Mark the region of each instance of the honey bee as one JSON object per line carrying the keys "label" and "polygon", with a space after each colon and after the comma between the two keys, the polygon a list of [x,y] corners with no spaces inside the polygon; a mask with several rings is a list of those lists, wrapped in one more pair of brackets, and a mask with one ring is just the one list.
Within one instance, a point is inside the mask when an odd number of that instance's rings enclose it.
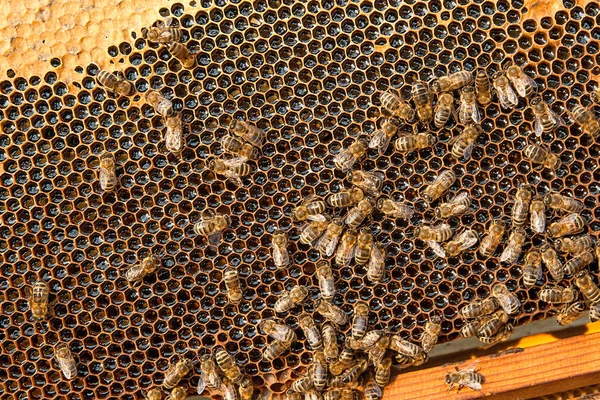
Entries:
{"label": "honey bee", "polygon": [[284,313],[290,310],[290,309],[304,301],[304,300],[308,295],[308,289],[304,286],[294,286],[293,288],[283,294],[275,303],[274,308],[277,313]]}
{"label": "honey bee", "polygon": [[538,85],[532,78],[527,75],[521,67],[514,65],[507,65],[505,69],[507,78],[510,80],[516,91],[521,97],[528,97],[536,90]]}
{"label": "honey bee", "polygon": [[325,215],[323,220],[319,219],[310,221],[302,230],[300,235],[299,242],[306,245],[310,244],[314,242],[321,237],[328,227],[329,225],[329,217]]}
{"label": "honey bee", "polygon": [[431,203],[436,200],[440,197],[450,188],[457,178],[454,172],[450,170],[446,170],[441,172],[435,180],[421,191],[421,195],[427,203]]}
{"label": "honey bee", "polygon": [[102,70],[98,72],[97,78],[98,82],[105,87],[110,91],[118,95],[125,96],[132,96],[135,92],[135,88],[133,84],[127,81],[120,75],[115,74]]}
{"label": "honey bee", "polygon": [[359,139],[352,143],[348,148],[344,149],[339,153],[335,156],[333,160],[335,168],[343,172],[348,172],[352,168],[354,164],[365,156],[367,152],[367,142],[363,139]]}
{"label": "honey bee", "polygon": [[187,396],[187,392],[183,387],[179,386],[174,388],[173,388],[170,394],[164,399],[167,400],[184,400]]}
{"label": "honey bee", "polygon": [[474,301],[462,307],[459,311],[462,317],[471,319],[490,314],[497,310],[500,306],[500,303],[496,297],[491,297],[478,301]]}
{"label": "honey bee", "polygon": [[322,391],[327,383],[328,368],[328,364],[323,351],[320,350],[313,353],[313,363],[311,369],[311,373],[312,381],[314,385],[317,390]]}
{"label": "honey bee", "polygon": [[223,395],[223,399],[226,400],[239,400],[239,396],[235,386],[233,382],[232,382],[228,379],[224,379],[221,386],[221,391]]}
{"label": "honey bee", "polygon": [[365,397],[364,395],[365,400],[377,400],[381,399],[382,393],[382,389],[376,381],[371,373],[367,373],[367,378],[364,385],[364,391]]}
{"label": "honey bee", "polygon": [[254,392],[254,387],[251,380],[246,377],[244,377],[239,386],[239,388],[240,400],[253,400],[254,398],[253,394]]}
{"label": "honey bee", "polygon": [[385,273],[385,248],[379,244],[375,244],[372,248],[371,255],[367,268],[366,276],[368,280],[374,283],[378,283],[382,280]]}
{"label": "honey bee", "polygon": [[323,344],[322,337],[320,331],[311,316],[303,312],[298,318],[298,323],[300,327],[303,331],[307,341],[314,351],[322,348]]}
{"label": "honey bee", "polygon": [[206,354],[201,357],[200,363],[201,371],[197,388],[197,393],[201,394],[205,389],[207,387],[215,389],[220,388],[222,382],[218,372],[217,366],[213,359],[211,355]]}
{"label": "honey bee", "polygon": [[175,58],[179,60],[184,68],[188,69],[192,69],[196,64],[196,60],[194,56],[190,52],[185,45],[177,42],[172,42],[168,48],[168,50]]}
{"label": "honey bee", "polygon": [[500,262],[504,263],[513,264],[517,261],[522,251],[522,248],[525,242],[526,238],[526,233],[521,227],[517,227],[510,233],[508,243],[501,255]]}
{"label": "honey bee", "polygon": [[338,376],[343,373],[347,369],[354,365],[355,362],[353,350],[346,346],[342,350],[337,360],[329,364],[330,373],[334,376]]}
{"label": "honey bee", "polygon": [[470,320],[465,322],[464,326],[460,329],[461,336],[466,338],[475,336],[485,321],[481,318],[475,318],[477,319]]}
{"label": "honey bee", "polygon": [[396,352],[407,357],[414,359],[422,357],[426,352],[418,345],[403,339],[402,339],[400,335],[395,334],[391,335],[389,347],[391,350]]}
{"label": "honey bee", "polygon": [[217,175],[222,175],[237,186],[242,186],[243,184],[241,177],[250,175],[252,169],[250,165],[246,164],[246,159],[243,157],[234,157],[236,158],[226,159],[215,158],[210,160],[207,165],[208,169]]}
{"label": "honey bee", "polygon": [[536,281],[542,279],[541,253],[538,250],[532,249],[525,254],[523,272],[523,283],[525,287],[531,287],[535,285]]}
{"label": "honey bee", "polygon": [[335,257],[335,261],[338,266],[345,266],[349,265],[354,255],[358,237],[355,231],[351,230],[347,230],[343,235]]}
{"label": "honey bee", "polygon": [[384,358],[381,362],[376,365],[375,376],[375,382],[382,387],[386,386],[389,382],[391,373],[392,358],[388,356]]}
{"label": "honey bee", "polygon": [[583,270],[587,265],[591,264],[594,260],[593,254],[590,249],[574,257],[570,260],[566,262],[564,266],[564,270],[567,275],[574,275]]}
{"label": "honey bee", "polygon": [[232,382],[237,384],[241,382],[244,377],[240,369],[235,360],[225,349],[221,347],[217,347],[214,351],[214,355],[216,362],[219,367],[223,372],[227,379]]}
{"label": "honey bee", "polygon": [[445,92],[450,92],[461,88],[465,86],[470,84],[473,80],[473,76],[472,72],[466,71],[458,71],[447,76],[439,78],[431,82],[431,88],[434,93]]}
{"label": "honey bee", "polygon": [[308,391],[313,388],[313,382],[311,377],[309,376],[303,376],[303,377],[296,379],[292,384],[290,388],[290,391],[298,393],[304,393]]}
{"label": "honey bee", "polygon": [[377,203],[377,209],[388,217],[406,219],[410,219],[414,215],[414,211],[411,205],[385,198],[380,198]]}
{"label": "honey bee", "polygon": [[157,26],[151,28],[146,31],[144,36],[148,41],[158,43],[164,43],[177,42],[181,41],[182,37],[182,33],[179,29],[170,26],[172,22],[172,18],[170,17],[163,21],[158,21]]}
{"label": "honey bee", "polygon": [[208,236],[209,243],[212,247],[218,245],[221,240],[222,233],[231,223],[231,218],[227,215],[217,214],[210,210],[209,210],[204,213],[202,217],[198,222],[194,224],[193,230],[197,235]]}
{"label": "honey bee", "polygon": [[373,246],[373,237],[370,228],[363,228],[360,232],[357,238],[357,244],[355,250],[355,260],[358,265],[364,265],[369,261],[371,254]]}
{"label": "honey bee", "polygon": [[367,359],[359,359],[355,365],[343,373],[340,380],[344,383],[356,382],[361,374],[365,372],[368,366]]}
{"label": "honey bee", "polygon": [[359,340],[364,337],[367,331],[368,326],[368,322],[369,308],[368,304],[362,301],[360,301],[355,304],[354,309],[354,314],[352,322],[351,333],[351,337],[355,340]]}
{"label": "honey bee", "polygon": [[473,87],[468,86],[461,89],[460,104],[458,114],[460,123],[464,125],[475,123],[479,123],[481,120],[480,114],[477,106],[476,95]]}
{"label": "honey bee", "polygon": [[398,130],[398,126],[396,122],[392,119],[383,119],[383,122],[381,124],[381,128],[376,130],[372,135],[368,145],[369,149],[377,149],[379,154],[379,155],[383,155],[387,150],[392,139],[396,134]]}
{"label": "honey bee", "polygon": [[502,108],[508,109],[512,109],[518,105],[518,99],[517,95],[509,83],[509,80],[503,72],[499,71],[493,75],[493,86],[496,93],[499,101]]}
{"label": "honey bee", "polygon": [[50,291],[49,286],[44,282],[36,282],[33,286],[31,290],[30,303],[30,307],[32,315],[35,320],[41,320],[47,317],[49,313],[48,302],[49,295]]}
{"label": "honey bee", "polygon": [[423,334],[421,336],[421,345],[424,351],[428,353],[434,347],[438,340],[438,338],[442,328],[441,323],[441,318],[434,314],[426,324],[424,330]]}
{"label": "honey bee", "polygon": [[557,316],[557,322],[562,326],[570,325],[572,323],[576,320],[580,318],[582,314],[585,309],[585,303],[581,301],[577,301],[577,302],[570,304],[566,306],[561,310]]}
{"label": "honey bee", "polygon": [[435,208],[435,216],[438,218],[449,218],[453,216],[457,216],[462,214],[469,210],[471,203],[471,198],[468,192],[461,192],[445,203],[440,204],[439,206]]}
{"label": "honey bee", "polygon": [[[337,342],[337,336],[335,327],[329,322],[324,322],[322,326],[323,350],[325,357],[329,360],[336,360],[339,354],[339,350]],[[331,305],[336,311],[335,313],[340,315],[334,318],[338,318],[338,322],[342,322],[346,317],[342,310],[335,306]],[[344,326],[345,323],[339,324]],[[343,317],[340,316],[343,314]]]}
{"label": "honey bee", "polygon": [[508,322],[509,318],[508,314],[502,309],[498,309],[492,314],[485,321],[478,331],[477,336],[480,337],[490,337],[494,335]]}
{"label": "honey bee", "polygon": [[220,144],[224,150],[237,156],[243,158],[253,160],[258,157],[258,152],[257,148],[248,143],[245,143],[237,137],[227,134],[219,139]]}
{"label": "honey bee", "polygon": [[445,247],[445,252],[447,256],[452,257],[457,255],[471,247],[475,245],[478,240],[478,236],[477,232],[473,230],[467,229],[461,233],[454,239],[448,242]]}
{"label": "honey bee", "polygon": [[357,187],[356,188],[341,190],[340,192],[329,195],[326,199],[327,204],[333,207],[339,208],[348,207],[356,204],[360,202],[365,196],[363,190]]}
{"label": "honey bee", "polygon": [[401,131],[398,140],[397,138],[394,145],[396,152],[408,152],[422,149],[433,146],[437,141],[435,136],[426,133],[410,134],[404,134]]}
{"label": "honey bee", "polygon": [[172,102],[162,95],[162,93],[158,91],[153,90],[147,92],[145,96],[146,100],[155,110],[159,114],[166,118],[175,116],[175,111],[173,110],[173,106]]}
{"label": "honey bee", "polygon": [[389,346],[390,340],[390,335],[386,332],[371,348],[367,350],[369,363],[372,365],[379,365],[382,361],[386,354]]}
{"label": "honey bee", "polygon": [[288,237],[286,233],[278,230],[273,234],[272,239],[273,257],[274,263],[277,268],[283,268],[289,265],[290,261],[290,258],[288,250]]}
{"label": "honey bee", "polygon": [[[345,313],[342,309],[335,305],[330,302],[323,299],[319,299],[315,301],[315,310],[321,314],[324,318],[330,321],[339,326],[344,326],[347,322],[347,317]],[[327,349],[325,349],[326,355],[327,353]],[[324,342],[326,337],[323,337]]]}
{"label": "honey bee", "polygon": [[549,227],[549,232],[551,237],[556,238],[565,236],[574,235],[579,233],[583,230],[586,225],[585,221],[582,216],[576,213],[572,213],[564,217],[560,220],[551,224]]}
{"label": "honey bee", "polygon": [[159,388],[153,388],[145,394],[146,399],[149,400],[162,400],[162,396],[163,394],[161,389]]}
{"label": "honey bee", "polygon": [[111,153],[106,153],[102,155],[101,154],[100,159],[99,180],[101,189],[105,191],[112,191],[118,186],[118,182],[116,174],[116,161],[114,155]]}
{"label": "honey bee", "polygon": [[320,291],[322,296],[325,300],[331,301],[335,294],[335,283],[333,274],[332,270],[328,261],[322,260],[317,264],[316,269],[316,273],[318,278]]}
{"label": "honey bee", "polygon": [[550,149],[545,146],[530,144],[525,147],[524,151],[524,155],[526,159],[535,164],[540,164],[549,169],[554,170],[558,169],[561,165],[561,161],[559,157],[553,154]]}
{"label": "honey bee", "polygon": [[482,106],[488,105],[491,101],[492,96],[490,80],[488,75],[484,69],[478,69],[475,76],[475,87],[477,102]]}
{"label": "honey bee", "polygon": [[552,278],[557,281],[562,280],[564,276],[564,272],[563,265],[553,247],[547,244],[540,249],[541,251],[542,260],[544,264],[548,270]]}
{"label": "honey bee", "polygon": [[539,137],[543,134],[551,134],[555,128],[559,126],[563,122],[558,115],[552,111],[546,103],[542,101],[541,97],[535,97],[531,102],[533,113],[535,117],[534,128],[536,136]]}
{"label": "honey bee", "polygon": [[566,253],[570,255],[578,255],[585,251],[594,247],[595,243],[594,238],[586,234],[578,237],[570,238],[561,238],[557,239],[554,243],[558,251],[562,253]]}
{"label": "honey bee", "polygon": [[591,322],[595,322],[599,320],[600,320],[600,303],[595,303],[590,305],[589,315],[590,319]]}
{"label": "honey bee", "polygon": [[581,126],[583,133],[588,134],[595,138],[597,138],[600,134],[600,121],[596,118],[594,109],[593,107],[585,108],[577,104],[572,110],[566,110],[569,116],[573,121],[575,123]]}
{"label": "honey bee", "polygon": [[413,120],[415,112],[409,104],[403,100],[397,95],[390,92],[386,92],[382,94],[380,99],[382,106],[387,113],[400,119],[405,122]]}
{"label": "honey bee", "polygon": [[448,93],[443,93],[438,96],[438,100],[434,112],[434,124],[436,128],[441,128],[446,125],[449,120],[451,115],[455,113],[454,108],[454,98],[452,94]]}
{"label": "honey bee", "polygon": [[437,256],[441,257],[445,257],[446,253],[442,246],[438,243],[449,240],[452,236],[452,230],[448,224],[443,223],[436,226],[432,227],[425,225],[420,226],[415,229],[415,235],[418,239],[422,240],[429,245]]}
{"label": "honey bee", "polygon": [[152,273],[157,270],[160,266],[160,258],[154,255],[149,255],[142,260],[139,265],[134,266],[128,269],[125,273],[125,278],[131,287],[142,283],[144,277]]}
{"label": "honey bee", "polygon": [[292,213],[292,216],[295,221],[304,221],[308,219],[312,216],[322,216],[322,213],[326,210],[327,204],[323,200],[316,198],[313,194],[304,199],[301,205],[297,207],[295,207]]}
{"label": "honey bee", "polygon": [[493,346],[498,343],[508,339],[513,332],[514,328],[512,324],[507,323],[494,335],[487,337],[482,336],[478,338],[481,342],[486,344],[485,349],[489,348]]}
{"label": "honey bee", "polygon": [[380,193],[385,177],[381,172],[367,172],[359,170],[349,171],[348,177],[349,181],[354,185],[366,192],[370,195],[374,197],[378,197]]}
{"label": "honey bee", "polygon": [[492,220],[489,227],[488,232],[482,239],[478,250],[481,255],[486,258],[490,257],[494,253],[498,246],[501,242],[504,234],[505,228],[505,224],[500,220]]}
{"label": "honey bee", "polygon": [[250,123],[245,121],[235,120],[230,128],[231,133],[257,148],[261,149],[265,141],[266,137],[265,133],[260,129],[256,126]]}
{"label": "honey bee", "polygon": [[77,375],[77,365],[75,360],[69,347],[66,343],[60,343],[55,346],[55,358],[58,365],[65,378],[68,380],[74,379]]}
{"label": "honey bee", "polygon": [[455,158],[460,159],[464,157],[465,161],[470,158],[476,142],[478,135],[479,137],[480,129],[476,126],[471,124],[466,126],[460,135],[455,140],[452,148],[451,153]]}
{"label": "honey bee", "polygon": [[476,367],[471,367],[466,369],[460,370],[456,366],[455,368],[456,372],[451,372],[447,373],[445,378],[446,382],[449,386],[446,392],[447,394],[457,384],[459,392],[463,387],[467,387],[473,390],[480,391],[485,380],[484,376],[478,373],[477,372]]}
{"label": "honey bee", "polygon": [[544,203],[549,207],[556,210],[564,211],[570,213],[579,213],[583,211],[584,207],[583,203],[578,200],[572,198],[567,196],[561,195],[557,193],[552,193],[547,195],[544,199]]}
{"label": "honey bee", "polygon": [[547,287],[539,291],[539,300],[552,304],[563,303],[572,303],[577,297],[577,292],[573,288],[551,287]]}
{"label": "honey bee", "polygon": [[545,205],[541,197],[542,196],[537,196],[532,199],[530,206],[530,222],[531,228],[534,232],[542,234],[544,233],[546,224],[545,209]]}
{"label": "honey bee", "polygon": [[282,324],[270,319],[264,319],[259,322],[258,327],[268,335],[274,339],[284,342],[296,342],[296,335],[293,329],[286,325]]}
{"label": "honey bee", "polygon": [[165,389],[170,390],[176,387],[179,383],[186,375],[192,371],[193,365],[191,361],[186,359],[182,359],[176,363],[170,365],[164,376],[163,385]]}
{"label": "honey bee", "polygon": [[183,138],[182,123],[180,115],[174,115],[166,118],[166,126],[165,141],[165,145],[168,151],[175,153],[180,153],[183,147]]}
{"label": "honey bee", "polygon": [[521,227],[525,224],[527,219],[527,215],[529,210],[533,195],[533,190],[531,186],[527,185],[524,185],[517,189],[515,197],[515,201],[511,211],[511,215],[513,226]]}
{"label": "honey bee", "polygon": [[505,284],[501,283],[497,283],[492,286],[491,290],[491,294],[497,299],[500,306],[507,314],[512,315],[519,313],[521,303],[517,296],[513,293],[509,291]]}
{"label": "honey bee", "polygon": [[339,241],[341,235],[344,228],[344,221],[340,218],[335,218],[328,224],[327,228],[321,237],[317,242],[315,248],[328,257],[331,257],[334,253]]}
{"label": "honey bee", "polygon": [[345,222],[349,229],[356,229],[366,218],[372,214],[374,208],[374,204],[373,200],[369,198],[364,198],[366,199],[361,200],[357,205],[350,209],[345,219]]}

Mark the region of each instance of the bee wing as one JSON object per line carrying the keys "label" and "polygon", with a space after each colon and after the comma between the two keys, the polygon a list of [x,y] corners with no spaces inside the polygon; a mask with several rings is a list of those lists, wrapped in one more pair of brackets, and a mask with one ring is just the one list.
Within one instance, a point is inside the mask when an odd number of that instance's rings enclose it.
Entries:
{"label": "bee wing", "polygon": [[216,216],[215,212],[211,209],[208,209],[204,210],[198,222],[208,222],[214,219]]}
{"label": "bee wing", "polygon": [[231,168],[236,168],[246,163],[247,159],[246,157],[233,157],[235,158],[228,159],[224,159],[222,160],[225,165]]}
{"label": "bee wing", "polygon": [[163,20],[159,20],[157,23],[157,27],[162,28],[170,27],[172,23],[173,19],[172,17],[169,17]]}
{"label": "bee wing", "polygon": [[207,378],[205,374],[203,373],[202,373],[199,378],[198,384],[197,387],[197,392],[198,394],[202,394],[204,391],[207,385],[206,382],[207,382]]}
{"label": "bee wing", "polygon": [[576,213],[572,213],[562,219],[560,222],[569,223],[574,223],[575,221],[579,216],[580,215]]}
{"label": "bee wing", "polygon": [[315,215],[311,215],[306,218],[310,221],[320,222],[324,222],[327,220],[325,216],[322,214],[317,214]]}
{"label": "bee wing", "polygon": [[508,109],[515,107],[518,103],[518,98],[516,94],[512,88],[508,87],[501,89],[494,86],[496,90],[500,103],[503,108]]}
{"label": "bee wing", "polygon": [[463,369],[461,369],[456,373],[467,373],[476,372],[477,366],[478,366],[478,362],[475,362],[475,363]]}
{"label": "bee wing", "polygon": [[217,231],[208,236],[208,239],[211,246],[217,246],[221,240],[221,231]]}
{"label": "bee wing", "polygon": [[334,254],[335,250],[336,249],[339,242],[339,236],[334,236],[336,237],[331,238],[325,249],[325,254],[328,256],[326,257],[330,257]]}
{"label": "bee wing", "polygon": [[334,157],[334,163],[337,165],[341,165],[341,170],[342,172],[346,172],[351,168],[355,161],[351,154],[348,150],[344,150],[338,154]]}
{"label": "bee wing", "polygon": [[239,186],[243,186],[243,183],[240,177],[236,172],[227,170],[229,171],[225,171],[223,175],[225,175],[226,176],[228,180],[232,181],[235,185]]}
{"label": "bee wing", "polygon": [[380,155],[382,155],[388,148],[391,141],[391,136],[385,134],[385,133],[382,129],[375,131],[369,143],[369,148],[378,149]]}
{"label": "bee wing", "polygon": [[462,233],[460,237],[460,241],[463,243],[461,247],[465,249],[469,248],[476,244],[478,240],[477,237],[469,236],[468,237],[467,231],[466,231]]}
{"label": "bee wing", "polygon": [[531,226],[532,230],[538,233],[543,234],[545,230],[546,222],[546,220],[545,215],[538,210],[532,210],[531,219]]}
{"label": "bee wing", "polygon": [[57,362],[66,379],[69,380],[74,378],[75,377],[73,373],[73,371],[70,364],[70,360],[68,360],[57,358]]}
{"label": "bee wing", "polygon": [[481,383],[472,381],[467,379],[461,379],[458,383],[458,384],[463,386],[468,387],[471,389],[479,391],[482,387]]}
{"label": "bee wing", "polygon": [[[273,249],[273,256],[275,264],[283,267],[287,265],[287,263],[285,263],[286,259],[286,254],[285,256],[286,249],[282,249],[278,246],[274,246]],[[289,264],[289,259],[287,259],[287,260]]]}
{"label": "bee wing", "polygon": [[469,197],[469,196],[468,192],[461,192],[458,194],[450,200],[447,202],[455,206],[461,203],[467,198]]}
{"label": "bee wing", "polygon": [[543,129],[543,127],[541,119],[539,115],[536,115],[535,117],[534,126],[534,130],[537,137],[539,137],[542,135],[544,127]]}
{"label": "bee wing", "polygon": [[515,310],[519,311],[520,303],[517,297],[510,294],[500,294],[495,296],[503,310],[510,315],[515,313]]}
{"label": "bee wing", "polygon": [[431,248],[438,257],[446,257],[446,253],[443,247],[437,242],[430,240],[431,241],[426,241],[426,242]]}
{"label": "bee wing", "polygon": [[316,197],[314,194],[309,194],[311,195],[306,196],[302,202],[302,205],[305,206],[309,205]]}
{"label": "bee wing", "polygon": [[522,71],[519,78],[513,79],[511,77],[511,82],[512,82],[518,94],[522,97],[526,97],[527,87],[530,86],[535,90],[538,86],[536,82],[530,77]]}
{"label": "bee wing", "polygon": [[382,390],[380,386],[376,384],[374,384],[369,387],[374,390],[373,391],[373,392],[376,396],[381,397],[382,395]]}
{"label": "bee wing", "polygon": [[181,151],[182,147],[182,138],[181,131],[175,130],[169,127],[166,132],[165,137],[165,144],[168,150],[172,152],[177,152]]}
{"label": "bee wing", "polygon": [[463,155],[466,160],[469,159],[470,159],[472,152],[475,146],[475,144],[474,143],[470,143],[465,149]]}
{"label": "bee wing", "polygon": [[351,261],[354,257],[355,253],[356,245],[352,246],[351,249],[347,250],[348,255],[342,266],[346,267],[350,265]]}
{"label": "bee wing", "polygon": [[500,257],[500,262],[506,262],[514,258],[514,254],[516,250],[510,243],[509,244],[503,251]]}
{"label": "bee wing", "polygon": [[476,102],[473,102],[471,108],[471,116],[473,120],[475,123],[479,123],[481,120],[480,114]]}

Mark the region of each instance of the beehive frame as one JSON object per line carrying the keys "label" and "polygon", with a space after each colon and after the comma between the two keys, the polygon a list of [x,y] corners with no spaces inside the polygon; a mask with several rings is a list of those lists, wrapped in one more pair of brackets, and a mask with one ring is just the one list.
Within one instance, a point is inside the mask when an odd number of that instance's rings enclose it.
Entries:
{"label": "beehive frame", "polygon": [[[257,320],[273,316],[272,306],[278,295],[295,284],[317,285],[313,268],[320,255],[311,247],[297,244],[299,228],[290,218],[291,209],[309,194],[328,195],[348,184],[343,173],[333,170],[332,157],[359,136],[373,133],[380,115],[379,93],[395,88],[408,99],[412,83],[463,69],[486,68],[490,75],[511,59],[536,79],[543,97],[559,115],[574,104],[591,105],[589,94],[597,87],[600,7],[594,2],[580,5],[566,0],[556,14],[540,18],[525,1],[306,2],[260,0],[253,2],[199,2],[194,8],[176,4],[161,13],[174,17],[199,65],[189,72],[163,48],[138,37],[130,46],[115,47],[132,65],[122,71],[139,92],[157,88],[172,99],[185,124],[186,146],[180,157],[166,153],[162,133],[165,124],[143,100],[112,96],[96,83],[97,65],[85,65],[81,88],[74,92],[52,72],[39,77],[15,77],[0,83],[0,173],[0,256],[2,260],[0,335],[2,354],[0,371],[6,395],[33,399],[58,396],[141,398],[143,391],[160,382],[169,362],[178,355],[193,358],[202,349],[223,345],[260,387],[266,384],[275,393],[281,393],[289,382],[289,368],[300,372],[311,363],[311,354],[300,339],[286,356],[268,364],[259,359],[268,340],[256,330]],[[574,126],[564,126],[543,139],[564,162],[555,176],[524,161],[522,155],[534,119],[524,100],[508,114],[495,103],[485,108],[481,134],[471,160],[462,164],[447,153],[455,125],[436,131],[438,142],[434,148],[402,155],[390,149],[383,157],[371,151],[360,168],[385,172],[384,194],[413,203],[417,214],[410,222],[389,220],[375,213],[371,225],[379,241],[387,245],[387,278],[377,286],[366,283],[364,268],[354,266],[336,271],[336,303],[349,313],[358,298],[371,303],[371,327],[387,327],[416,342],[429,315],[440,314],[444,319],[441,341],[456,340],[462,322],[456,311],[469,300],[488,296],[490,283],[502,280],[524,303],[517,325],[551,316],[557,309],[537,301],[537,290],[523,290],[520,284],[521,266],[499,266],[496,258],[482,260],[474,251],[446,261],[435,257],[424,244],[411,238],[411,227],[434,219],[433,210],[418,199],[418,189],[441,170],[449,167],[460,177],[451,190],[469,189],[477,210],[449,222],[455,228],[464,225],[483,233],[491,217],[509,215],[515,186],[526,181],[541,194],[556,190],[584,201],[590,232],[599,231],[597,162],[600,146]],[[236,188],[206,170],[206,158],[222,151],[217,141],[235,118],[250,120],[269,133],[253,176],[244,179],[244,188]],[[208,248],[204,239],[193,234],[192,225],[207,208],[232,215],[234,221],[217,250]],[[55,316],[42,323],[31,322],[24,288],[40,280],[49,282]],[[129,288],[118,269],[135,264],[150,251],[162,257],[163,267],[137,290]],[[270,258],[270,235],[277,227],[291,232],[293,264],[288,270],[276,270]],[[98,155],[113,151],[118,161],[121,187],[114,193],[102,193],[97,182]],[[51,360],[55,343],[67,341],[79,360],[79,378],[65,383]],[[221,273],[227,265],[239,266],[246,298],[239,307],[228,304]],[[312,312],[310,301],[283,318],[293,328],[301,311]],[[187,380],[191,392],[197,381],[197,373]],[[533,246],[542,244],[543,237],[532,237]]]}

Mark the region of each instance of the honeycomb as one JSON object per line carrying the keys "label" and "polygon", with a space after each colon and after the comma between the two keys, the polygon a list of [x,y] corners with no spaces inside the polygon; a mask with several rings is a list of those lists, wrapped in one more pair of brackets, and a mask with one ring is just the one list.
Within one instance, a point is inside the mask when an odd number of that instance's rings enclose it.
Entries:
{"label": "honeycomb", "polygon": [[[0,81],[0,217],[0,310],[0,380],[9,398],[141,399],[145,391],[161,383],[170,362],[179,357],[196,359],[199,352],[223,345],[256,384],[276,394],[285,392],[294,372],[303,373],[313,360],[301,334],[288,353],[272,362],[261,361],[268,339],[257,330],[258,320],[274,316],[273,304],[284,291],[298,284],[316,286],[315,265],[321,257],[312,247],[298,243],[300,227],[292,222],[291,210],[311,193],[322,197],[348,186],[345,174],[334,169],[333,157],[358,137],[374,133],[380,113],[379,93],[395,88],[408,100],[412,84],[464,69],[486,68],[490,75],[509,60],[522,66],[536,81],[544,100],[560,115],[577,103],[589,106],[600,70],[600,7],[596,1],[583,5],[567,0],[552,15],[535,12],[525,0],[503,1],[311,1],[304,3],[287,0],[225,1],[201,0],[191,8],[178,3],[159,11],[163,17],[172,16],[183,32],[185,44],[197,56],[197,67],[186,71],[163,47],[140,38],[109,48],[132,64],[122,72],[141,94],[155,88],[172,100],[185,125],[185,148],[179,156],[165,152],[163,119],[139,97],[116,97],[97,84],[98,64],[80,65],[84,73],[80,89],[73,94],[55,72]],[[387,275],[380,284],[369,284],[364,266],[349,266],[335,271],[337,293],[333,301],[349,314],[358,300],[370,303],[370,328],[387,327],[416,342],[431,314],[443,316],[441,342],[456,340],[463,323],[457,311],[473,299],[488,297],[492,282],[503,282],[522,300],[522,312],[514,321],[517,326],[555,315],[557,308],[537,301],[538,288],[524,289],[521,284],[522,265],[499,265],[500,249],[487,261],[472,250],[450,259],[437,258],[423,242],[413,239],[413,226],[435,221],[433,210],[418,197],[418,190],[441,170],[452,169],[459,177],[450,191],[469,190],[476,210],[448,221],[453,228],[467,226],[482,234],[492,218],[510,215],[515,188],[526,181],[542,195],[556,190],[584,201],[590,232],[600,230],[598,144],[577,126],[563,126],[542,138],[564,163],[555,175],[524,160],[522,152],[533,129],[533,114],[522,98],[510,113],[494,102],[484,109],[483,132],[469,162],[459,162],[448,153],[455,125],[437,131],[436,147],[405,154],[394,153],[392,146],[382,157],[373,149],[359,165],[363,170],[385,172],[383,194],[414,204],[415,216],[409,221],[388,219],[375,212],[370,223],[377,240],[387,246]],[[206,169],[206,158],[222,153],[218,140],[236,118],[251,121],[269,134],[253,172],[239,189]],[[232,225],[217,248],[193,233],[193,225],[207,208],[232,216]],[[44,322],[32,322],[25,289],[41,279],[50,285],[53,316]],[[121,272],[151,253],[162,257],[162,267],[138,288],[130,288]],[[115,153],[121,186],[112,193],[102,192],[96,177],[101,153]],[[291,267],[277,270],[270,255],[270,236],[278,228],[290,232]],[[78,378],[65,382],[52,359],[55,344],[67,341],[78,362]],[[222,276],[226,266],[239,267],[245,298],[238,306],[229,304]],[[300,312],[314,312],[312,301],[291,309],[283,320],[295,329]],[[199,364],[185,382],[193,393],[199,374]],[[536,234],[526,244],[540,247],[545,237]]]}

